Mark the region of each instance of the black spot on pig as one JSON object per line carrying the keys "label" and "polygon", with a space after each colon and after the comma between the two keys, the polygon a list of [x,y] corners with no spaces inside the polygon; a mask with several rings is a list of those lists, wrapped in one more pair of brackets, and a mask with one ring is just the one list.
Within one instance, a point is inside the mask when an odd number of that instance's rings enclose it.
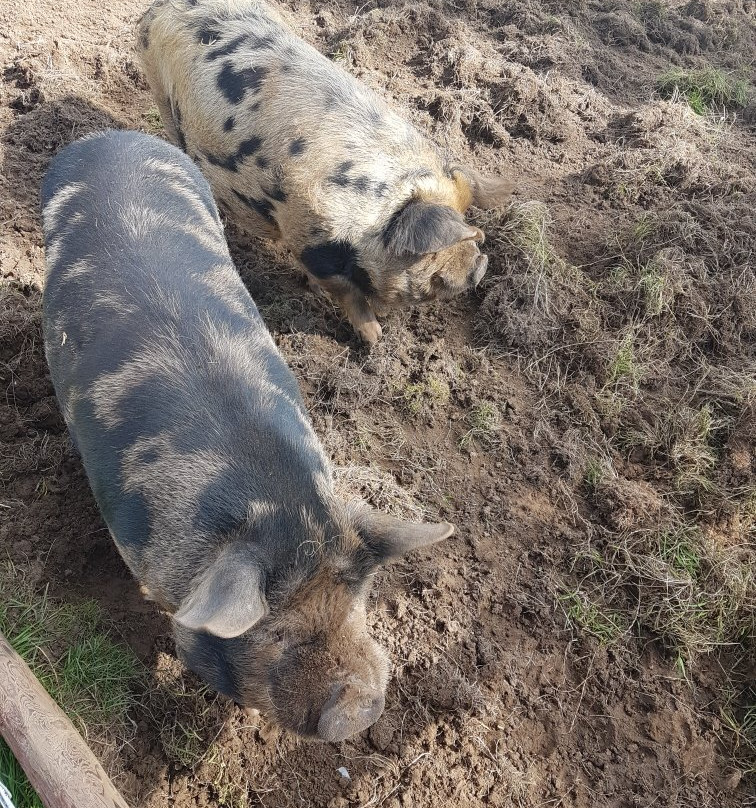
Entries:
{"label": "black spot on pig", "polygon": [[273,173],[273,185],[268,190],[264,190],[264,192],[269,198],[279,202],[285,202],[287,198],[287,195],[283,188],[284,177],[282,168],[278,166]]}
{"label": "black spot on pig", "polygon": [[193,527],[207,534],[229,535],[243,524],[247,515],[246,508],[238,507],[238,497],[229,496],[229,492],[236,490],[229,487],[229,482],[224,475],[220,475],[219,479],[209,484],[198,496],[192,521]]}
{"label": "black spot on pig", "polygon": [[287,194],[283,189],[280,184],[276,184],[271,188],[267,190],[264,190],[264,192],[269,198],[279,202],[285,202],[287,199]]}
{"label": "black spot on pig", "polygon": [[364,294],[368,295],[374,292],[372,283],[366,271],[359,265],[357,252],[354,246],[346,242],[340,241],[331,241],[326,243],[305,248],[300,255],[300,259],[307,269],[317,278],[323,279],[339,275],[345,277],[357,285]]}
{"label": "black spot on pig", "polygon": [[262,138],[255,136],[253,136],[240,143],[237,153],[237,159],[240,160],[257,152],[262,144]]}
{"label": "black spot on pig", "polygon": [[231,61],[226,61],[217,77],[217,86],[228,102],[235,105],[241,103],[248,92],[258,92],[268,72],[267,68],[260,66],[253,66],[236,70]]}
{"label": "black spot on pig", "polygon": [[355,190],[362,193],[367,193],[372,186],[372,182],[368,176],[364,175],[360,175],[351,182]]}
{"label": "black spot on pig", "polygon": [[150,536],[150,523],[146,504],[141,494],[137,493],[121,494],[120,508],[116,514],[106,514],[106,507],[102,508],[104,518],[113,531],[118,537],[118,542],[126,547],[138,547],[144,545]]}
{"label": "black spot on pig", "polygon": [[225,120],[223,128],[225,132],[231,132],[234,127],[235,123],[235,119],[232,115]]}
{"label": "black spot on pig", "polygon": [[371,278],[365,269],[357,263],[354,267],[350,280],[361,290],[364,295],[369,296],[374,293],[375,290]]}
{"label": "black spot on pig", "polygon": [[254,34],[249,35],[249,49],[264,50],[271,48],[274,42],[273,38],[270,36],[258,36]]}
{"label": "black spot on pig", "polygon": [[336,173],[327,178],[329,183],[341,187],[347,187],[351,184],[351,180],[348,175],[348,173],[354,166],[354,161],[346,161],[339,164],[336,168]]}
{"label": "black spot on pig", "polygon": [[213,61],[233,53],[247,40],[247,35],[243,34],[231,40],[224,45],[218,48],[215,48],[207,53],[205,56],[206,61]]}
{"label": "black spot on pig", "polygon": [[215,166],[220,167],[228,171],[233,172],[238,171],[237,162],[234,154],[227,156],[221,156],[210,153],[204,153],[204,158],[211,164]]}
{"label": "black spot on pig", "polygon": [[383,245],[395,255],[426,255],[448,247],[467,236],[469,228],[461,214],[456,210],[444,205],[426,202],[418,199],[413,199],[393,214],[390,221],[383,234]]}
{"label": "black spot on pig", "polygon": [[221,36],[218,30],[207,25],[204,25],[197,30],[197,40],[200,44],[209,45],[219,40],[220,36]]}
{"label": "black spot on pig", "polygon": [[235,654],[241,653],[237,648],[243,647],[239,639],[223,639],[206,632],[200,633],[174,627],[178,640],[176,646],[179,656],[185,665],[197,675],[205,680],[213,683],[213,687],[220,693],[236,701],[240,701],[242,697],[232,675],[233,669],[227,659],[233,659]]}
{"label": "black spot on pig", "polygon": [[223,168],[232,172],[237,172],[239,163],[256,152],[262,144],[262,138],[253,136],[241,142],[236,152],[226,156],[220,156],[207,153],[205,155],[206,159],[212,164]]}
{"label": "black spot on pig", "polygon": [[264,219],[268,223],[272,226],[277,227],[277,223],[273,215],[273,206],[271,202],[265,199],[259,200],[241,193],[235,189],[231,189],[235,196],[244,204]]}
{"label": "black spot on pig", "polygon": [[297,156],[303,153],[306,147],[307,143],[304,138],[299,138],[291,142],[289,148],[289,152],[291,156]]}
{"label": "black spot on pig", "polygon": [[328,178],[328,183],[342,187],[347,187],[350,185],[350,181],[347,176],[342,174],[343,175],[335,175]]}
{"label": "black spot on pig", "polygon": [[139,455],[139,462],[145,464],[152,464],[157,460],[159,456],[158,452],[154,449],[144,449]]}
{"label": "black spot on pig", "polygon": [[185,135],[182,126],[182,114],[178,105],[173,102],[171,107],[173,123],[177,134],[178,144],[182,151],[186,152],[187,147]]}

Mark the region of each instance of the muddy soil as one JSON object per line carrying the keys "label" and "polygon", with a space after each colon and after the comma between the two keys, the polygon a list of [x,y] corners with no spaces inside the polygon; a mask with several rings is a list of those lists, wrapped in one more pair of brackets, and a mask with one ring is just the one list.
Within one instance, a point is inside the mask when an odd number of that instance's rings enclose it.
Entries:
{"label": "muddy soil", "polygon": [[[682,675],[669,648],[644,631],[607,646],[569,626],[558,596],[575,584],[575,549],[659,513],[673,488],[673,470],[643,452],[625,452],[612,443],[618,420],[596,408],[603,357],[586,354],[559,373],[533,373],[532,358],[545,357],[582,331],[571,321],[534,320],[519,287],[517,258],[489,237],[490,275],[477,296],[391,315],[384,324],[385,339],[371,351],[358,344],[336,310],[308,292],[283,251],[241,236],[228,224],[232,254],[284,355],[298,375],[317,430],[338,468],[341,484],[392,510],[448,519],[459,527],[456,538],[382,573],[373,591],[370,618],[375,635],[390,652],[394,672],[384,717],[363,736],[334,746],[303,743],[211,694],[187,695],[186,715],[160,715],[160,705],[136,711],[128,744],[101,751],[130,804],[147,808],[203,806],[397,806],[740,807],[755,796],[718,714],[721,667],[704,656]],[[731,329],[717,340],[695,332],[695,306],[686,337],[733,372],[753,370],[754,308],[737,302],[753,300],[756,108],[704,122],[681,101],[656,97],[655,79],[672,66],[748,70],[756,55],[756,4],[748,0],[654,3],[443,0],[358,3],[290,1],[299,33],[388,98],[443,148],[476,168],[514,178],[517,204],[538,199],[550,211],[550,239],[561,259],[597,280],[620,233],[632,232],[644,215],[676,213],[698,227],[684,254],[729,257],[716,264],[741,284],[727,301],[709,284],[714,258],[700,269],[699,283]],[[168,621],[142,598],[105,530],[56,405],[43,354],[40,324],[43,253],[37,199],[41,177],[53,153],[76,137],[110,126],[163,134],[133,51],[133,27],[146,5],[140,0],[71,3],[0,0],[0,125],[2,148],[0,203],[0,550],[63,599],[92,597],[102,604],[156,679],[192,694],[198,683],[174,661]],[[741,406],[721,473],[753,485],[753,422]],[[619,481],[598,498],[586,489],[584,464],[591,446],[608,452]],[[725,541],[737,531],[732,514],[712,516],[708,527]],[[603,334],[629,298],[604,297]],[[655,385],[654,408],[680,394],[680,388]],[[482,427],[473,416],[494,413]]]}

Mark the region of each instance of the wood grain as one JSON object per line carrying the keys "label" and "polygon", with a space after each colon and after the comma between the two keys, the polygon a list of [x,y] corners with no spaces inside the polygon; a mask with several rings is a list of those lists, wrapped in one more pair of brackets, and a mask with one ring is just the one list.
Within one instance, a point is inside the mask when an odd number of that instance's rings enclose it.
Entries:
{"label": "wood grain", "polygon": [[45,690],[22,659],[11,647],[4,636],[0,633],[0,733],[8,744],[46,808],[128,808],[127,804],[115,788],[100,764],[71,722]]}

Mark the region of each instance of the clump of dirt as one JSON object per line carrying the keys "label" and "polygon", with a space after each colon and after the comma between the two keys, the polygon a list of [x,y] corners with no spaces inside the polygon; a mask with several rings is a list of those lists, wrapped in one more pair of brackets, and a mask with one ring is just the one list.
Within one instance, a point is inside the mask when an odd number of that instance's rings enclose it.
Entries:
{"label": "clump of dirt", "polygon": [[43,173],[54,151],[83,134],[111,126],[163,132],[133,55],[133,29],[144,3],[116,0],[107,7],[10,2],[0,8],[0,108],[0,270],[0,545],[4,554],[59,599],[95,598],[149,671],[129,744],[107,755],[124,795],[138,806],[428,806],[624,806],[629,804],[740,806],[748,796],[756,749],[748,673],[753,662],[756,378],[755,181],[751,107],[698,108],[680,93],[658,99],[659,78],[670,71],[741,78],[752,94],[756,25],[753,0],[557,4],[549,0],[377,3],[286,4],[285,11],[297,31],[392,102],[456,160],[515,180],[516,200],[507,210],[474,214],[487,234],[490,273],[474,297],[393,314],[384,321],[384,340],[371,350],[359,345],[334,305],[307,292],[283,250],[226,229],[236,264],[301,385],[318,434],[334,462],[339,490],[401,516],[452,520],[457,536],[378,575],[370,607],[371,630],[389,652],[394,668],[384,717],[363,736],[334,746],[303,743],[205,690],[175,659],[168,619],[142,598],[103,525],[54,399],[43,355],[39,316],[44,267],[37,199]]}

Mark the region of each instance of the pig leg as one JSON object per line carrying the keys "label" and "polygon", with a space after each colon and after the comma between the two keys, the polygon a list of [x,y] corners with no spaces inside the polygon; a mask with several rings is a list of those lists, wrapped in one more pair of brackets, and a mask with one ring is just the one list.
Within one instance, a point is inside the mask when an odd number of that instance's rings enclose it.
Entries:
{"label": "pig leg", "polygon": [[309,277],[316,284],[324,288],[344,311],[354,329],[364,341],[370,344],[376,343],[382,337],[382,329],[364,292],[350,277],[356,274],[366,275],[357,265],[355,249],[347,244],[336,242],[330,242],[323,244],[313,245],[302,250],[299,258]]}
{"label": "pig leg", "polygon": [[320,278],[314,277],[308,273],[311,285],[317,286],[326,291],[337,304],[346,314],[352,326],[362,340],[370,344],[374,344],[382,337],[382,329],[371,306],[366,297],[352,282],[338,276],[333,276],[329,278]]}
{"label": "pig leg", "polygon": [[370,344],[374,344],[382,337],[382,329],[371,307],[364,295],[358,289],[354,288],[340,297],[336,299],[345,312],[354,329],[364,341]]}
{"label": "pig leg", "polygon": [[318,281],[310,275],[306,273],[306,278],[309,290],[313,293],[321,297],[329,298],[330,297],[328,293]]}

